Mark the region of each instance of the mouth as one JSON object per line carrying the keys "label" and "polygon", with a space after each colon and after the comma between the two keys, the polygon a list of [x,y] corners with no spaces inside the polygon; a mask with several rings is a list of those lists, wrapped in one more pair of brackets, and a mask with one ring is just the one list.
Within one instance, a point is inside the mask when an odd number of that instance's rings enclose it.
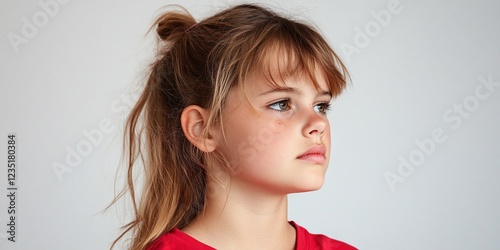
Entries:
{"label": "mouth", "polygon": [[326,150],[325,146],[321,145],[317,145],[312,147],[302,154],[297,157],[297,159],[306,161],[311,162],[316,164],[320,164],[324,163],[326,159],[325,154]]}

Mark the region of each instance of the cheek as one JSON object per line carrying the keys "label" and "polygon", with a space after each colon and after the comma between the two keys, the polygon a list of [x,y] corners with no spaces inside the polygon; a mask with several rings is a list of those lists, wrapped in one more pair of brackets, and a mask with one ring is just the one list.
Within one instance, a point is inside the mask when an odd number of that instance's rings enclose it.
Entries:
{"label": "cheek", "polygon": [[[241,122],[235,122],[229,125],[226,135],[227,143],[220,146],[234,170],[241,170],[242,167],[246,168],[251,165],[258,168],[258,166],[267,165],[274,160],[279,160],[287,150],[290,145],[290,134],[286,132],[286,127],[284,122],[276,120],[272,121],[265,120],[261,121],[255,120],[249,124],[248,119]],[[238,129],[228,129],[231,128],[236,128],[238,125]]]}
{"label": "cheek", "polygon": [[233,171],[236,173],[249,162],[255,161],[259,157],[259,153],[262,149],[262,142],[261,140],[262,134],[258,133],[259,130],[255,130],[255,124],[247,119],[235,119],[224,124],[225,134],[224,132],[225,138],[218,139],[218,147],[226,159]]}

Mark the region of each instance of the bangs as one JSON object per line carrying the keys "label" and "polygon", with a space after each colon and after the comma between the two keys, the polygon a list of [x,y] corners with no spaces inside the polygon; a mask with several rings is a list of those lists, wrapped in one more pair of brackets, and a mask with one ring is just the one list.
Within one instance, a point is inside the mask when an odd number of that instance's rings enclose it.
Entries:
{"label": "bangs", "polygon": [[[269,25],[270,27],[261,29],[258,35],[261,39],[257,39],[258,44],[254,46],[248,46],[254,48],[246,54],[246,58],[243,58],[238,82],[243,83],[249,74],[263,74],[266,78],[271,86],[276,87],[280,87],[284,85],[286,79],[301,77],[305,77],[311,80],[314,86],[319,90],[318,74],[321,74],[325,80],[333,97],[338,96],[346,86],[346,82],[349,77],[347,70],[341,61],[321,35],[310,27],[304,24],[286,20],[277,20],[280,21]],[[249,84],[238,84],[244,89]]]}

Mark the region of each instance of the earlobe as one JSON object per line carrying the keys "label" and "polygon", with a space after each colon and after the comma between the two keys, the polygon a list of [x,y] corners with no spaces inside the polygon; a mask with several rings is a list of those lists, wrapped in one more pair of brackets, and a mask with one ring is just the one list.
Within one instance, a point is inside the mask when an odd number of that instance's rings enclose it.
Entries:
{"label": "earlobe", "polygon": [[215,141],[208,135],[203,132],[205,128],[206,124],[206,120],[208,116],[208,112],[204,109],[196,105],[190,105],[183,110],[180,120],[181,124],[184,134],[189,141],[200,150],[204,152],[211,152],[215,150]]}

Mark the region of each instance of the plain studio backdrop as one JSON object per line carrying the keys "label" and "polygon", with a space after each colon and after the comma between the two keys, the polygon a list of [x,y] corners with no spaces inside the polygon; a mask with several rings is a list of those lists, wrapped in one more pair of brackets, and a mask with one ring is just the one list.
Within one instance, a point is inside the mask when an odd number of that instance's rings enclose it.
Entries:
{"label": "plain studio backdrop", "polygon": [[[362,249],[388,250],[447,249],[500,249],[500,60],[500,1],[413,1],[409,0],[345,1],[273,1],[266,3],[273,9],[316,24],[343,59],[352,76],[352,83],[334,103],[329,116],[332,128],[332,155],[325,185],[319,192],[290,195],[290,218],[314,233],[322,233],[347,242]],[[124,201],[102,214],[113,197],[115,174],[119,164],[122,126],[126,115],[137,95],[137,90],[154,49],[151,36],[144,36],[162,6],[175,3],[183,5],[199,20],[226,6],[241,3],[227,0],[174,2],[170,1],[86,1],[50,0],[24,1],[0,0],[0,103],[0,188],[4,190],[0,199],[0,249],[107,249],[130,213]],[[15,183],[8,182],[8,135],[15,133],[16,149]],[[12,196],[9,187],[17,188]]]}

